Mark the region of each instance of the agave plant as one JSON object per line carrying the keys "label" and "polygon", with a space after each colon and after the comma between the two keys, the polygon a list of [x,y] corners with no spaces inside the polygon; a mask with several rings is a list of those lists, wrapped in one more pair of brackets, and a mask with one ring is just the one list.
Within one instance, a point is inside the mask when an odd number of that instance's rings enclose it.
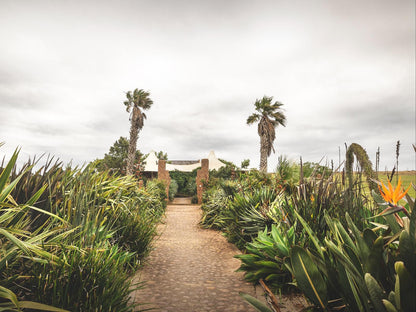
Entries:
{"label": "agave plant", "polygon": [[292,281],[290,272],[285,265],[285,261],[290,255],[290,249],[296,242],[296,224],[292,225],[290,228],[283,223],[278,225],[272,224],[270,232],[266,226],[265,231],[260,231],[257,238],[253,242],[246,244],[246,253],[234,256],[242,262],[238,271],[245,272],[244,276],[247,281],[257,284],[261,279],[265,280],[270,287],[275,290],[289,287],[288,283]]}
{"label": "agave plant", "polygon": [[297,215],[313,244],[310,248],[295,247],[291,249],[290,261],[287,265],[295,277],[298,287],[315,306],[323,310],[334,310],[342,308],[349,311],[414,311],[416,307],[414,296],[416,292],[416,274],[415,270],[416,256],[416,237],[415,233],[416,223],[415,203],[413,199],[408,198],[407,211],[411,211],[409,218],[404,221],[405,226],[402,228],[390,218],[392,214],[399,211],[395,208],[381,214],[386,218],[388,225],[373,223],[377,226],[373,228],[368,227],[362,231],[358,229],[347,213],[347,230],[338,220],[325,216],[329,231],[328,235],[320,241],[317,236],[301,216]]}
{"label": "agave plant", "polygon": [[276,223],[278,213],[275,209],[277,208],[273,204],[280,194],[272,188],[264,187],[251,192],[246,192],[243,194],[235,194],[234,199],[223,212],[223,221],[225,224],[224,229],[227,239],[241,249],[244,248],[245,244],[252,241],[259,231],[263,231],[266,227],[270,227],[274,223]]}

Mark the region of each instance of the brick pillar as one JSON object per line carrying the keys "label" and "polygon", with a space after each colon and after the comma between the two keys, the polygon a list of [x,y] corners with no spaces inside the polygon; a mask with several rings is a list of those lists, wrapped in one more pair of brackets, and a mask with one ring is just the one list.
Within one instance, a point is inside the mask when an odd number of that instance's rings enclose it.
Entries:
{"label": "brick pillar", "polygon": [[171,180],[169,173],[170,172],[166,170],[166,160],[159,160],[158,163],[158,179],[165,182],[166,186],[167,201],[169,198],[169,188]]}
{"label": "brick pillar", "polygon": [[197,190],[198,204],[202,204],[202,197],[204,190],[203,184],[202,181],[208,181],[209,177],[209,160],[207,159],[202,159],[201,162],[201,169],[198,170],[196,180]]}

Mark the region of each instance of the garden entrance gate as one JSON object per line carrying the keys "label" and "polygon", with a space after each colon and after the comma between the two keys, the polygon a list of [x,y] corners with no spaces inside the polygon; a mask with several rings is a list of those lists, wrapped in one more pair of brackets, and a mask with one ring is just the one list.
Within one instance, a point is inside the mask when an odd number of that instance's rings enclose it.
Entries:
{"label": "garden entrance gate", "polygon": [[[196,184],[197,188],[197,192],[198,204],[202,204],[202,196],[204,189],[202,181],[204,180],[208,180],[209,176],[209,159],[201,159],[201,168],[197,170]],[[158,160],[158,179],[164,181],[166,184],[166,193],[169,197],[169,188],[171,180],[169,172],[166,168],[167,160]],[[179,165],[174,169],[181,171]]]}

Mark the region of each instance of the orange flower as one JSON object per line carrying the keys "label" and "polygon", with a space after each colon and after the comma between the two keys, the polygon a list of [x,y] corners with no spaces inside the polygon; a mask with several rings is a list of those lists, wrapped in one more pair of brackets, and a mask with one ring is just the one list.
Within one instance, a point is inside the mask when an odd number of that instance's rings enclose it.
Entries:
{"label": "orange flower", "polygon": [[400,189],[401,185],[401,179],[399,176],[398,184],[396,188],[395,187],[394,189],[389,180],[388,183],[388,189],[381,181],[380,183],[382,187],[382,189],[378,186],[380,193],[386,202],[388,202],[394,205],[397,205],[398,201],[404,197],[410,189],[410,185],[406,191],[403,191],[403,189]]}

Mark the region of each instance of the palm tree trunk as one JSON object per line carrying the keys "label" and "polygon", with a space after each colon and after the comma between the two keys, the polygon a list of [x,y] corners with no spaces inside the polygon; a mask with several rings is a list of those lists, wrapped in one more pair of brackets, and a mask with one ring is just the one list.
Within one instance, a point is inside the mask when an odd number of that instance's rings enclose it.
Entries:
{"label": "palm tree trunk", "polygon": [[267,138],[264,136],[260,136],[260,171],[266,173],[267,173],[267,161],[268,153],[267,142]]}
{"label": "palm tree trunk", "polygon": [[131,121],[130,134],[129,145],[128,149],[127,162],[126,175],[134,175],[134,166],[136,150],[139,129],[137,119],[137,109],[133,107],[133,111]]}

